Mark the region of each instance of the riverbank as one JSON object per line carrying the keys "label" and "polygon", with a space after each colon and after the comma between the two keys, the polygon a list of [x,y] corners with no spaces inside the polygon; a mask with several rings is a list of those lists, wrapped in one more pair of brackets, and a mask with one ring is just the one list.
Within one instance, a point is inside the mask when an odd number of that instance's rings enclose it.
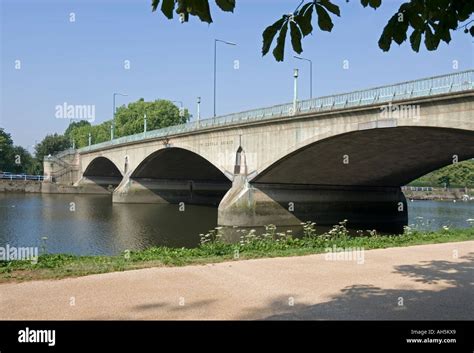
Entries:
{"label": "riverbank", "polygon": [[9,179],[1,180],[0,178],[0,192],[9,193],[30,193],[53,194],[111,194],[106,189],[99,186],[91,187],[91,185],[79,186],[68,185],[46,182],[31,180],[7,180]]}
{"label": "riverbank", "polygon": [[401,189],[408,200],[437,201],[460,201],[462,200],[469,201],[469,199],[474,200],[474,189],[458,188],[446,189],[442,188],[424,187],[405,187]]}
{"label": "riverbank", "polygon": [[[9,193],[32,193],[55,194],[110,194],[111,192],[105,188],[97,185],[90,184],[78,186],[31,180],[16,180],[0,179],[0,192]],[[474,200],[474,189],[456,188],[449,189],[428,187],[413,187],[407,186],[402,188],[403,193],[408,200],[442,201],[465,200],[467,195],[468,199]]]}
{"label": "riverbank", "polygon": [[452,242],[458,242],[474,240],[474,227],[466,229],[445,229],[435,232],[422,232],[407,228],[403,235],[378,235],[373,232],[350,236],[344,224],[337,225],[330,231],[322,235],[317,235],[314,224],[306,223],[304,227],[304,236],[300,238],[293,238],[290,233],[279,233],[275,227],[269,226],[264,234],[258,235],[253,231],[242,233],[241,241],[236,244],[229,244],[222,241],[222,235],[219,228],[201,236],[201,246],[192,249],[184,248],[155,247],[140,251],[126,251],[119,256],[78,256],[62,254],[46,254],[40,255],[36,262],[28,261],[16,261],[0,262],[0,282],[22,281],[48,279],[56,279],[102,273],[138,269],[151,267],[174,266],[181,266],[195,264],[205,264],[249,259],[296,256],[332,252],[338,253],[342,251],[348,252],[352,249],[365,250],[408,246],[415,245]]}

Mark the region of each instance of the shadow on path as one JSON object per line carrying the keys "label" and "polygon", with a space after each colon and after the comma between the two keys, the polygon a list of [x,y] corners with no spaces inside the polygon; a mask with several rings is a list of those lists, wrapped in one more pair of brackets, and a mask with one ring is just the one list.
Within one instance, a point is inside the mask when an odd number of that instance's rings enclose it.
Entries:
{"label": "shadow on path", "polygon": [[[394,267],[394,273],[410,278],[414,281],[429,284],[436,284],[441,282],[449,288],[438,290],[387,289],[363,284],[357,284],[345,287],[341,292],[333,297],[330,301],[313,305],[297,304],[299,298],[295,298],[294,306],[288,306],[288,297],[279,297],[272,300],[267,307],[249,311],[241,318],[263,318],[271,320],[341,320],[345,319],[356,320],[474,320],[474,252],[467,255],[452,261],[429,261],[414,265],[403,265]],[[273,312],[274,314],[264,317],[267,312]],[[404,305],[399,305],[402,301]]]}

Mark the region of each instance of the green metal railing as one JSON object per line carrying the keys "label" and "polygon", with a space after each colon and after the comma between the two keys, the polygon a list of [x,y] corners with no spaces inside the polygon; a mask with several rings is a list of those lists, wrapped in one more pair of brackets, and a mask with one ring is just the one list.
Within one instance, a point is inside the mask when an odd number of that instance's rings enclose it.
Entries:
{"label": "green metal railing", "polygon": [[293,103],[283,104],[265,108],[256,109],[178,125],[127,136],[81,148],[77,151],[82,152],[97,150],[108,147],[133,142],[166,137],[210,128],[283,117],[294,116],[314,112],[319,112],[385,103],[394,102],[412,98],[427,97],[454,92],[460,92],[474,89],[474,69],[460,72],[400,83],[347,93],[299,101],[295,113]]}

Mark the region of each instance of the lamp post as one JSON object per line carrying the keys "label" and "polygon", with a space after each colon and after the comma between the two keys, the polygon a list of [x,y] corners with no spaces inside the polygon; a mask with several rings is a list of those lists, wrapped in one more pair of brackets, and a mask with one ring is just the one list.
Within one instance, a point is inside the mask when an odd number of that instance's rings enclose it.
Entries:
{"label": "lamp post", "polygon": [[147,117],[145,113],[144,115],[144,135],[146,135],[147,129]]}
{"label": "lamp post", "polygon": [[197,120],[199,123],[200,119],[200,111],[201,97],[197,97]]}
{"label": "lamp post", "polygon": [[214,47],[214,112],[213,116],[216,117],[216,96],[217,70],[217,44],[218,42],[223,43],[229,45],[236,46],[237,44],[232,42],[216,39],[215,38]]}
{"label": "lamp post", "polygon": [[115,110],[116,112],[115,105],[115,98],[117,95],[120,96],[127,96],[127,94],[117,93],[113,93],[113,119],[111,127],[111,139],[112,141],[114,136],[115,122]]}
{"label": "lamp post", "polygon": [[294,91],[293,108],[293,114],[296,114],[297,104],[297,81],[299,72],[298,69],[294,69]]}
{"label": "lamp post", "polygon": [[313,96],[312,89],[313,88],[312,77],[313,77],[312,60],[305,58],[297,56],[294,56],[295,59],[306,61],[310,63],[310,97],[312,100]]}

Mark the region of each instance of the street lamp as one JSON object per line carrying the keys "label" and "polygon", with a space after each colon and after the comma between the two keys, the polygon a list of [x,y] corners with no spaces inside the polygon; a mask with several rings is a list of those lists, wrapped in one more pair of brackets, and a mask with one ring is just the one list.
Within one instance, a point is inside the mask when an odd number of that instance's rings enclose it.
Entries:
{"label": "street lamp", "polygon": [[229,45],[236,46],[237,44],[232,42],[216,39],[215,38],[214,49],[214,115],[212,116],[216,117],[216,84],[217,80],[216,76],[217,76],[216,70],[217,64],[217,43],[220,42]]}
{"label": "street lamp", "polygon": [[295,68],[294,71],[294,75],[293,73],[294,79],[294,91],[293,108],[293,114],[296,114],[297,102],[297,81],[299,73],[299,70]]}
{"label": "street lamp", "polygon": [[297,56],[294,56],[294,58],[301,60],[306,61],[310,63],[310,97],[312,100],[313,96],[312,90],[313,86],[312,79],[313,76],[312,61],[309,59]]}
{"label": "street lamp", "polygon": [[200,111],[201,97],[197,97],[197,120],[199,123],[200,119]]}
{"label": "street lamp", "polygon": [[113,138],[115,126],[115,111],[116,113],[115,104],[115,98],[117,95],[120,96],[127,96],[127,94],[117,93],[113,93],[113,119],[111,127],[111,141]]}

